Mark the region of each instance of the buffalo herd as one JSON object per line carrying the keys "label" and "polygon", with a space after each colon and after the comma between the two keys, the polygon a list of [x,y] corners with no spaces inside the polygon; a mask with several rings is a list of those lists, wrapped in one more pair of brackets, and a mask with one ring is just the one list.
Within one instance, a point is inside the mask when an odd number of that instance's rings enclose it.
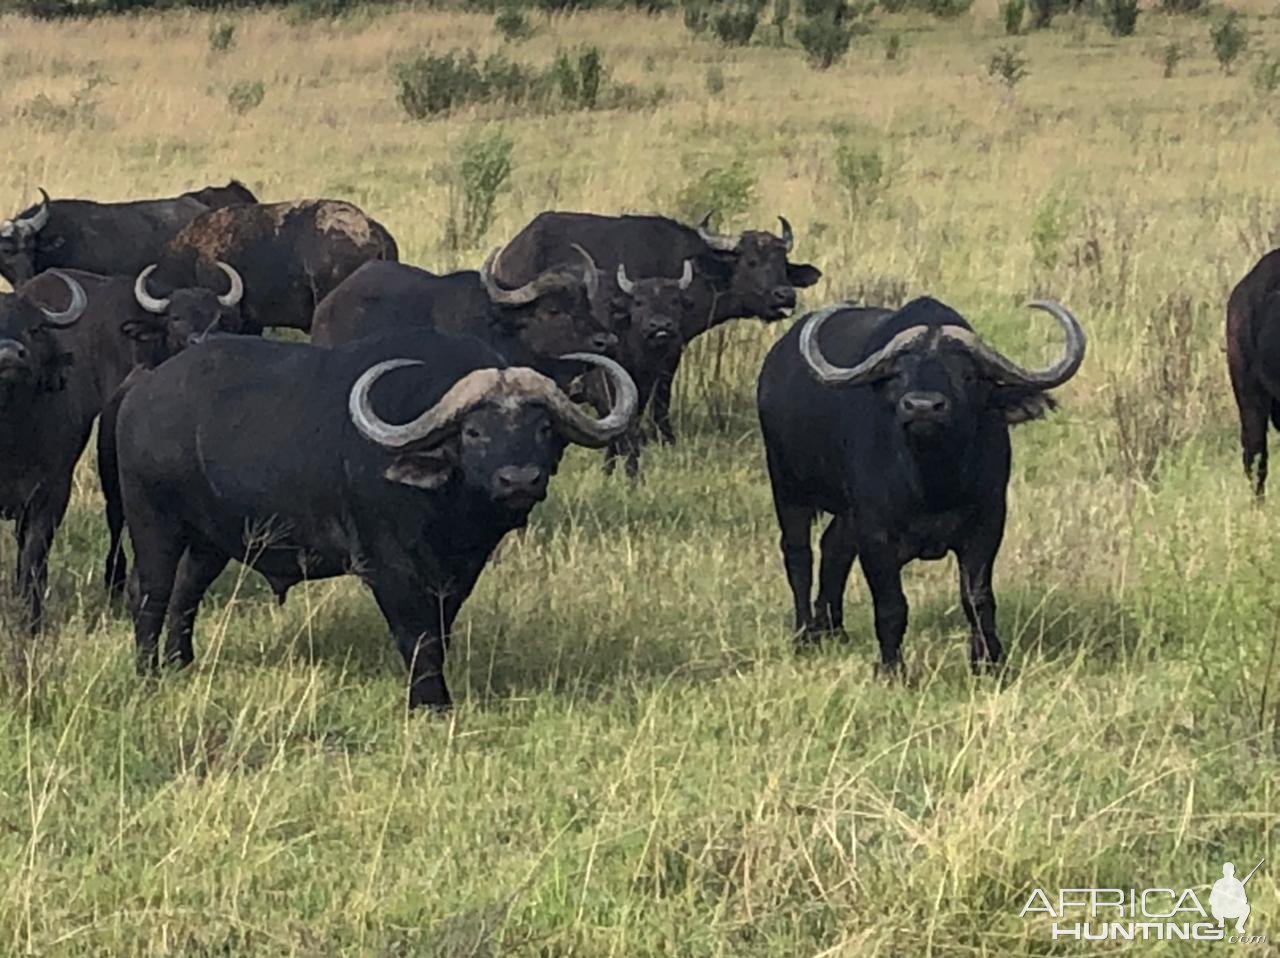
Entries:
{"label": "buffalo herd", "polygon": [[[646,408],[658,442],[675,442],[670,413],[673,380],[688,342],[731,319],[781,320],[822,273],[793,259],[793,227],[726,234],[659,216],[543,212],[475,269],[440,275],[402,262],[391,232],[351,203],[326,199],[266,204],[237,181],[168,198],[112,203],[48,196],[0,224],[0,272],[15,291],[0,295],[0,516],[16,523],[18,629],[36,634],[44,625],[50,547],[70,499],[74,469],[97,423],[97,460],[109,531],[103,585],[129,603],[140,673],[192,662],[194,622],[203,594],[232,559],[258,570],[280,599],[301,581],[354,574],[369,587],[408,669],[408,706],[449,709],[443,662],[451,625],[501,539],[526,523],[570,444],[605,450],[607,469],[621,458],[630,477],[639,475]],[[1055,407],[1051,392],[1077,374],[1085,354],[1085,333],[1067,308],[1048,300],[1029,304],[1056,322],[1065,340],[1060,357],[1045,369],[1025,369],[989,344],[962,315],[935,299],[919,298],[896,310],[841,302],[816,309],[777,340],[759,372],[758,409],[799,646],[844,631],[843,592],[857,558],[871,594],[881,671],[898,672],[908,611],[900,576],[905,563],[955,554],[974,670],[1001,662],[991,575],[1004,531],[1011,456],[1009,425],[1041,417]],[[1268,421],[1280,426],[1280,339],[1269,313],[1280,300],[1280,260],[1272,253],[1235,290],[1227,313],[1230,370],[1240,410],[1245,465],[1263,494]],[[831,516],[821,538],[816,599],[810,531],[820,512]],[[267,337],[263,331],[282,327],[310,334],[310,343]]]}

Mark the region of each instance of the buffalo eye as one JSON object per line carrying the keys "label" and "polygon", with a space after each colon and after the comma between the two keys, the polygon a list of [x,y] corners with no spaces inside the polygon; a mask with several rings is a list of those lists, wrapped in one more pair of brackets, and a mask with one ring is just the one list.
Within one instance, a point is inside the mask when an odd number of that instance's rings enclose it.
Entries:
{"label": "buffalo eye", "polygon": [[463,438],[472,441],[478,441],[481,437],[481,432],[476,426],[466,426],[463,431]]}
{"label": "buffalo eye", "polygon": [[550,423],[544,422],[538,426],[537,434],[540,441],[547,441],[551,436],[553,431]]}

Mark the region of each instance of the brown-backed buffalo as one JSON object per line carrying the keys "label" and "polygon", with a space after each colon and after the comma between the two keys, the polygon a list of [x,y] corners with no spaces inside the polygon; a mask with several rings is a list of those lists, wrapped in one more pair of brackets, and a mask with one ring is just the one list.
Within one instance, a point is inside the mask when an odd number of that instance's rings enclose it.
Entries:
{"label": "brown-backed buffalo", "polygon": [[1258,499],[1264,497],[1268,472],[1267,436],[1269,424],[1280,428],[1280,249],[1266,254],[1234,288],[1228,300],[1226,323],[1226,343],[1228,367],[1239,416],[1243,466]]}
{"label": "brown-backed buffalo", "polygon": [[27,627],[34,630],[41,626],[47,578],[48,553],[69,501],[74,469],[106,396],[93,362],[109,376],[124,377],[131,363],[128,346],[107,323],[81,321],[88,301],[81,279],[55,270],[19,286],[17,293],[0,295],[0,518],[16,521],[17,554],[16,586]]}
{"label": "brown-backed buffalo", "polygon": [[357,574],[371,589],[410,672],[409,705],[448,709],[451,700],[444,679],[444,643],[451,625],[493,550],[508,531],[524,525],[532,507],[543,497],[568,442],[599,448],[630,426],[637,395],[624,370],[606,358],[584,353],[565,358],[606,367],[617,386],[618,404],[600,421],[584,415],[550,379],[526,367],[506,367],[499,355],[478,340],[416,330],[366,338],[332,349],[235,337],[212,339],[141,376],[120,407],[117,446],[126,513],[135,552],[134,604],[138,665],[144,673],[158,667],[160,630],[168,612],[166,659],[182,665],[193,661],[192,630],[200,598],[231,558],[246,562],[265,576],[280,596],[299,581]]}
{"label": "brown-backed buffalo", "polygon": [[398,260],[397,244],[385,228],[351,204],[334,200],[310,200],[288,203],[237,205],[205,213],[183,228],[167,246],[148,282],[154,296],[167,296],[170,289],[216,282],[216,262],[227,262],[242,275],[246,292],[241,311],[248,325],[258,329],[283,326],[309,331],[317,304],[364,263],[375,260]]}
{"label": "brown-backed buffalo", "polygon": [[13,286],[51,268],[78,269],[105,275],[134,275],[156,259],[174,236],[197,216],[229,203],[254,202],[253,194],[235,180],[223,187],[209,187],[174,198],[108,203],[77,199],[52,200],[41,188],[42,201],[7,220],[0,221],[0,274]]}
{"label": "brown-backed buffalo", "polygon": [[[134,342],[134,365],[140,369],[154,368],[159,363],[212,334],[245,332],[239,306],[245,289],[237,270],[225,263],[216,264],[226,289],[218,290],[197,286],[173,290],[164,299],[153,296],[148,288],[150,265],[132,281],[116,277],[94,287],[87,313],[101,314],[119,327],[122,333]],[[134,378],[133,373],[118,385],[102,410],[97,437],[97,459],[100,483],[104,495],[109,539],[104,577],[106,588],[113,594],[122,594],[128,572],[122,544],[124,517],[116,465],[114,437],[118,407]]]}
{"label": "brown-backed buffalo", "polygon": [[[791,329],[767,355],[758,382],[758,406],[786,570],[801,644],[826,631],[843,631],[843,591],[854,559],[859,559],[871,594],[882,669],[897,670],[908,611],[901,581],[901,568],[912,559],[938,559],[953,551],[959,564],[960,599],[971,629],[970,653],[972,666],[1000,661],[1003,649],[997,636],[992,571],[1004,530],[1011,455],[1009,424],[1039,418],[1055,405],[1048,392],[1076,374],[1085,354],[1085,334],[1070,313],[1058,304],[1040,300],[1030,305],[1051,314],[1066,332],[1066,347],[1061,359],[1043,370],[1024,370],[983,341],[964,318],[944,304],[925,297],[895,312],[840,304],[819,310]],[[822,537],[816,612],[811,601],[812,574],[811,527],[819,511],[833,516]]]}
{"label": "brown-backed buffalo", "polygon": [[427,327],[454,336],[471,335],[487,343],[513,365],[529,365],[551,375],[559,356],[567,352],[611,352],[617,338],[603,326],[598,298],[599,279],[592,259],[583,252],[577,262],[547,271],[517,289],[503,289],[491,276],[492,253],[479,272],[462,271],[440,276],[409,265],[378,261],[365,263],[334,289],[317,307],[311,331],[314,345],[333,346],[383,332]]}
{"label": "brown-backed buffalo", "polygon": [[[535,217],[505,248],[494,274],[507,286],[525,282],[542,271],[569,260],[572,244],[579,244],[589,252],[608,281],[607,295],[616,295],[615,271],[623,264],[631,277],[681,277],[686,259],[693,261],[695,278],[688,292],[689,306],[680,316],[682,339],[687,343],[711,328],[731,319],[753,317],[768,321],[782,319],[796,304],[796,289],[814,285],[822,275],[816,267],[787,260],[795,241],[792,229],[784,218],[780,235],[754,230],[728,236],[713,232],[703,223],[695,228],[661,216],[610,216],[572,212],[544,212]],[[662,439],[674,440],[669,414],[671,386],[680,358],[678,352],[661,372],[653,397],[654,420]]]}

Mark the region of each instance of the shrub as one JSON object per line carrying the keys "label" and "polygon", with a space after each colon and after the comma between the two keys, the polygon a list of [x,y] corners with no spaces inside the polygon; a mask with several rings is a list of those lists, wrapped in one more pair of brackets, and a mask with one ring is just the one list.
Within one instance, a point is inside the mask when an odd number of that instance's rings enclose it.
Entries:
{"label": "shrub", "polygon": [[903,48],[903,43],[900,34],[895,31],[888,34],[884,40],[884,49],[886,61],[897,61],[901,55]]}
{"label": "shrub", "polygon": [[358,4],[359,0],[298,0],[296,7],[296,14],[304,20],[335,19],[352,11]]}
{"label": "shrub", "polygon": [[725,88],[725,78],[722,69],[716,64],[709,66],[706,73],[705,84],[707,92],[713,96],[717,96],[723,92]]}
{"label": "shrub", "polygon": [[1259,60],[1252,77],[1253,86],[1260,94],[1269,95],[1274,94],[1280,87],[1280,59],[1267,53]]}
{"label": "shrub", "polygon": [[394,66],[393,75],[399,86],[398,101],[409,116],[415,119],[422,119],[483,97],[485,93],[485,85],[478,66],[475,53],[469,50],[464,53],[454,50],[444,54],[422,54]]}
{"label": "shrub", "polygon": [[714,223],[721,223],[741,215],[751,207],[755,200],[756,176],[743,160],[734,160],[729,166],[707,169],[681,189],[676,199],[677,212],[685,221],[699,221],[709,213]]}
{"label": "shrub", "polygon": [[208,39],[210,51],[214,53],[224,53],[233,47],[235,34],[235,24],[227,22],[211,25]]}
{"label": "shrub", "polygon": [[777,35],[776,39],[780,45],[785,43],[785,28],[791,12],[791,0],[773,0],[772,24],[776,30]]}
{"label": "shrub", "polygon": [[446,222],[445,246],[454,251],[477,246],[492,224],[498,197],[509,188],[514,143],[500,127],[470,135],[459,144],[449,176],[449,213]]}
{"label": "shrub", "polygon": [[1188,54],[1188,50],[1180,43],[1173,40],[1160,49],[1158,56],[1163,68],[1163,77],[1172,78],[1178,65]]}
{"label": "shrub", "polygon": [[1168,14],[1200,14],[1206,7],[1206,0],[1161,0],[1161,10]]}
{"label": "shrub", "polygon": [[1136,24],[1139,14],[1138,0],[1102,0],[1102,18],[1112,36],[1121,37],[1132,36],[1136,29]]}
{"label": "shrub", "polygon": [[1002,82],[1010,91],[1030,73],[1027,67],[1028,61],[1017,47],[1000,47],[990,58],[988,62],[988,75]]}
{"label": "shrub", "polygon": [[836,178],[848,201],[851,210],[856,211],[870,207],[881,197],[887,184],[887,171],[885,161],[878,150],[861,149],[852,144],[844,143],[837,147],[835,158]]}
{"label": "shrub", "polygon": [[1210,27],[1210,35],[1215,54],[1222,70],[1227,73],[1232,73],[1235,62],[1248,46],[1249,38],[1247,31],[1242,25],[1240,16],[1235,10],[1229,10]]}
{"label": "shrub", "polygon": [[709,14],[706,0],[682,0],[682,14],[684,23],[687,29],[696,35],[700,35],[705,32],[709,24]]}
{"label": "shrub", "polygon": [[925,0],[924,5],[925,12],[942,19],[952,19],[967,13],[972,6],[973,0]]}
{"label": "shrub", "polygon": [[596,106],[605,78],[605,70],[603,57],[598,47],[589,46],[580,51],[577,62],[579,81],[578,87],[579,91],[578,105],[590,109]]}
{"label": "shrub", "polygon": [[794,29],[795,36],[807,55],[810,65],[817,69],[827,69],[844,58],[851,43],[852,29],[829,16],[809,17]]}
{"label": "shrub", "polygon": [[1064,196],[1056,194],[1047,194],[1036,206],[1030,226],[1030,237],[1034,264],[1041,269],[1052,271],[1060,262],[1063,246],[1070,230],[1070,221],[1076,210],[1075,205]]}
{"label": "shrub", "polygon": [[1029,4],[1031,13],[1030,28],[1038,30],[1048,28],[1056,11],[1055,0],[1029,0]]}
{"label": "shrub", "polygon": [[265,94],[265,84],[261,81],[238,81],[232,85],[228,92],[228,104],[235,113],[242,115],[247,113],[259,106],[263,101]]}
{"label": "shrub", "polygon": [[1021,33],[1024,14],[1026,7],[1026,0],[1006,0],[1000,6],[1000,12],[1006,35],[1017,35]]}
{"label": "shrub", "polygon": [[495,29],[507,42],[516,42],[527,38],[533,34],[532,26],[526,15],[513,5],[509,5],[502,8],[495,17],[494,24]]}
{"label": "shrub", "polygon": [[750,43],[758,22],[760,10],[756,5],[752,4],[737,4],[725,7],[711,17],[710,24],[713,31],[719,40],[726,45],[744,46]]}

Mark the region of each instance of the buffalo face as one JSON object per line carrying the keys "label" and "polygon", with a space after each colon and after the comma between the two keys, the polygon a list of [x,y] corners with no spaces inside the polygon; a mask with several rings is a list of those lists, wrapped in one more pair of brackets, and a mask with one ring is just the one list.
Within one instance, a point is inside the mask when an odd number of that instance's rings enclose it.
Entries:
{"label": "buffalo face", "polygon": [[136,278],[134,288],[135,300],[145,315],[125,322],[122,331],[140,343],[151,344],[162,354],[160,358],[172,356],[214,332],[236,333],[242,330],[240,303],[243,296],[243,284],[238,273],[227,264],[217,263],[228,283],[228,288],[220,293],[201,286],[177,288],[162,297],[155,295],[150,282],[155,265],[147,267]]}
{"label": "buffalo face", "polygon": [[14,287],[35,277],[38,234],[47,225],[50,215],[48,194],[41,188],[42,200],[39,205],[11,219],[0,221],[0,272]]}
{"label": "buffalo face", "polygon": [[696,307],[689,293],[693,277],[693,262],[686,259],[682,276],[678,279],[659,277],[632,280],[627,274],[625,264],[619,264],[616,280],[621,296],[615,304],[616,323],[627,338],[628,352],[656,358],[671,356],[679,351],[682,343],[680,318]]}
{"label": "buffalo face", "polygon": [[609,414],[595,421],[579,410],[552,380],[527,367],[477,369],[456,382],[440,400],[408,424],[393,425],[381,419],[373,409],[368,395],[376,381],[396,368],[421,365],[417,360],[388,360],[370,368],[352,385],[348,410],[357,429],[368,440],[396,453],[384,476],[392,482],[429,490],[440,489],[451,483],[462,486],[476,497],[518,517],[544,498],[548,484],[567,442],[598,448],[617,438],[632,426],[638,407],[638,391],[627,373],[613,361],[594,354],[573,353],[560,358],[601,367],[612,383],[616,398]]}
{"label": "buffalo face", "polygon": [[0,302],[0,385],[32,385],[45,390],[61,388],[66,360],[51,332],[68,328],[78,322],[88,302],[83,287],[71,277],[56,271],[49,271],[67,287],[69,301],[65,306],[44,301],[53,298],[44,283],[26,284]]}
{"label": "buffalo face", "polygon": [[728,292],[745,311],[769,322],[785,318],[796,305],[796,289],[815,285],[822,272],[809,264],[797,264],[787,261],[795,238],[789,223],[780,217],[783,235],[779,236],[763,231],[747,231],[733,237],[709,232],[705,220],[698,228],[699,236],[715,253],[716,264]]}

